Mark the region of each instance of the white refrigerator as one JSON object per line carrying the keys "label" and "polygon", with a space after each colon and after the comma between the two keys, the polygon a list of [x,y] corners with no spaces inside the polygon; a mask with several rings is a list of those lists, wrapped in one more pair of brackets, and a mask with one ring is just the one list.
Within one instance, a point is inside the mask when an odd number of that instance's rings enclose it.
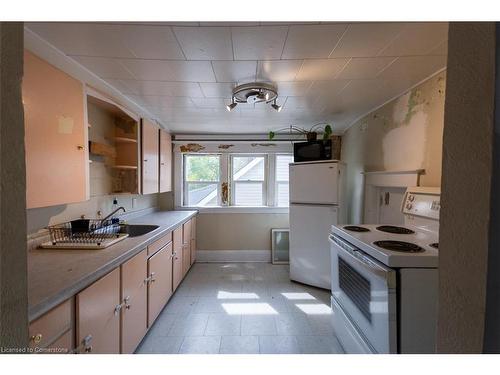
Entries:
{"label": "white refrigerator", "polygon": [[344,164],[337,161],[319,161],[313,162],[292,163],[289,167],[290,195],[290,256],[290,280],[326,289],[331,289],[331,277],[330,246],[328,238],[332,225],[345,223],[345,209],[342,198],[344,189],[343,184]]}

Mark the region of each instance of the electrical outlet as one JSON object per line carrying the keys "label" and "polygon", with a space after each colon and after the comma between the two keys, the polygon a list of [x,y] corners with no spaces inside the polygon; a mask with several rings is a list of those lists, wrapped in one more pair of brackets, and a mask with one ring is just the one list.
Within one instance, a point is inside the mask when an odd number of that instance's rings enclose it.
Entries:
{"label": "electrical outlet", "polygon": [[137,198],[132,198],[132,209],[134,209],[136,207],[137,203]]}

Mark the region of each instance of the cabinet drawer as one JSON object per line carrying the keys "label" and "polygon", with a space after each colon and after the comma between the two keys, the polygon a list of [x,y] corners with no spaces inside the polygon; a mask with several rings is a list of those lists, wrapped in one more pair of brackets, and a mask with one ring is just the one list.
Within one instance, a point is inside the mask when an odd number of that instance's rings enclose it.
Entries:
{"label": "cabinet drawer", "polygon": [[69,299],[47,313],[30,324],[29,329],[29,345],[31,348],[38,347],[45,347],[53,343],[55,339],[59,337],[62,333],[71,329],[71,320],[73,299]]}
{"label": "cabinet drawer", "polygon": [[170,242],[172,241],[172,232],[169,232],[169,233],[157,240],[152,243],[148,246],[148,256],[152,256],[154,254]]}

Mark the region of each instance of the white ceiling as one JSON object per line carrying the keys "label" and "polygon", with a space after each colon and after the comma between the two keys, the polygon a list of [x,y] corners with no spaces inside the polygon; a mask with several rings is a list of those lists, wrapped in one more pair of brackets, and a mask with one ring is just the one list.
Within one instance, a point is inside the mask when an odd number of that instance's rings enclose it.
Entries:
{"label": "white ceiling", "polygon": [[[318,122],[328,122],[333,124],[335,132],[341,132],[356,119],[445,67],[447,51],[447,23],[194,23],[27,23],[28,28],[119,90],[135,102],[156,115],[161,122],[176,133],[260,133],[290,125],[308,126]],[[226,112],[225,105],[230,102],[232,86],[253,81],[269,81],[277,84],[279,95],[278,104],[284,105],[280,114],[264,104],[249,105],[240,103],[232,112]]]}

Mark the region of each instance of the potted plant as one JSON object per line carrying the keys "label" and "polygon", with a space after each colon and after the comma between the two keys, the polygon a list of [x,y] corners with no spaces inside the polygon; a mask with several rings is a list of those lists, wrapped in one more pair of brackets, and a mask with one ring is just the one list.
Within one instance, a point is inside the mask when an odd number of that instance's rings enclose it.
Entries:
{"label": "potted plant", "polygon": [[291,133],[295,132],[306,136],[307,141],[313,141],[317,139],[318,132],[317,131],[319,127],[324,126],[323,131],[323,140],[327,140],[331,137],[332,133],[332,128],[329,124],[323,123],[319,123],[314,125],[308,130],[294,125],[274,131],[268,132],[269,140],[273,140],[277,132],[281,132],[287,130]]}

